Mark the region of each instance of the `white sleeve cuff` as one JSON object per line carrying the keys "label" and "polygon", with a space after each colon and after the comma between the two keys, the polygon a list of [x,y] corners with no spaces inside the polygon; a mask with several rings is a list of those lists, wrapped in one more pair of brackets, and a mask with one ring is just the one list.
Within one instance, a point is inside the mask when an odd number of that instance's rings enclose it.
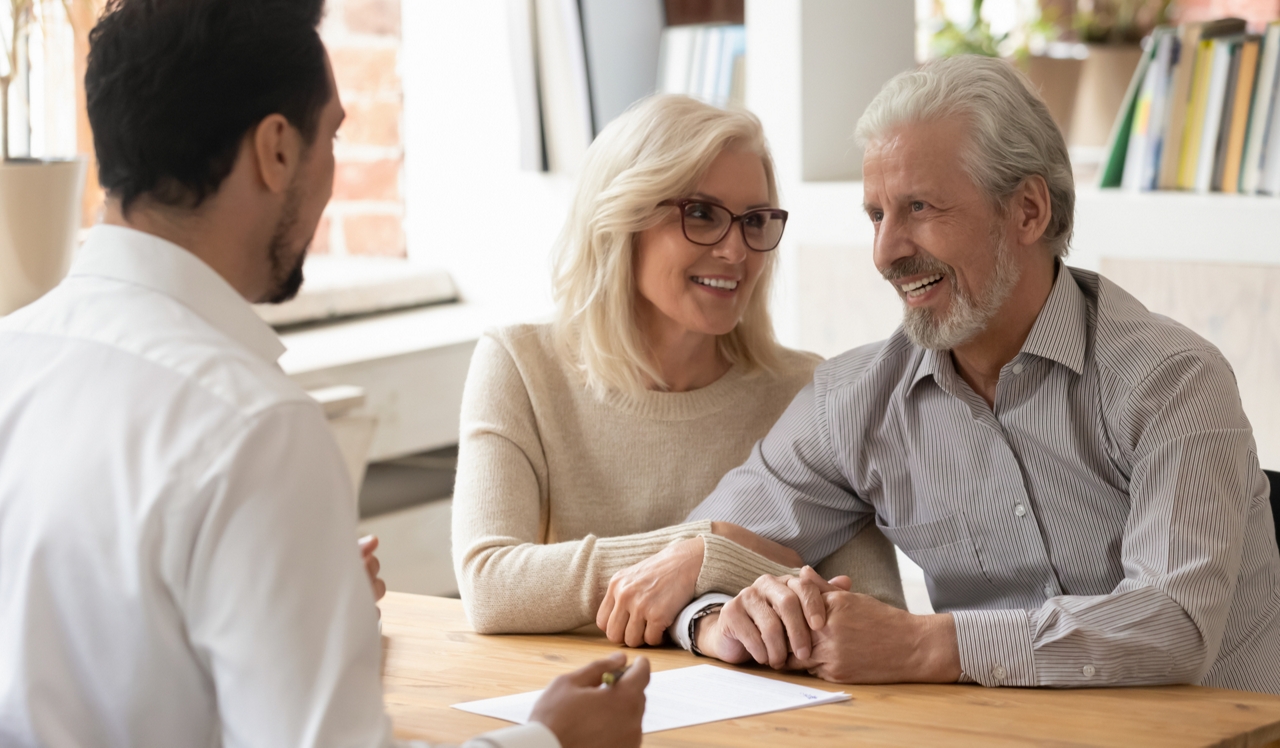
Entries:
{"label": "white sleeve cuff", "polygon": [[463,748],[562,748],[559,740],[549,728],[539,722],[531,722],[526,724],[513,726],[489,732],[476,737],[464,744]]}
{"label": "white sleeve cuff", "polygon": [[720,593],[708,593],[696,599],[685,607],[668,630],[668,634],[671,640],[687,651],[692,651],[692,642],[690,638],[689,626],[694,617],[700,612],[716,604],[723,605],[733,600],[733,596]]}

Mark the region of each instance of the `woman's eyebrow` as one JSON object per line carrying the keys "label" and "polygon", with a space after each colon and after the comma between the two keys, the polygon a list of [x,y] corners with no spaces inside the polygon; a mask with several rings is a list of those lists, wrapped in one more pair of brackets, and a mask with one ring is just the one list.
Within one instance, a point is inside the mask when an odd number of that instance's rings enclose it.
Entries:
{"label": "woman's eyebrow", "polygon": [[[723,204],[723,201],[717,197],[706,193],[696,192],[691,197],[709,201],[719,204]],[[769,208],[774,207],[768,202],[747,206],[746,211],[754,210],[762,208]]]}

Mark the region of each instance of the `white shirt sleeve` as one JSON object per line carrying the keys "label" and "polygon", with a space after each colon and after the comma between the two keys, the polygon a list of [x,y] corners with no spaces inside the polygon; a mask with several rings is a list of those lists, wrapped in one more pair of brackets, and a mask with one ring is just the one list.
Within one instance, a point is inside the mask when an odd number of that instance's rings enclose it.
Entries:
{"label": "white shirt sleeve", "polygon": [[277,405],[254,417],[201,478],[200,528],[176,603],[184,612],[192,648],[213,678],[224,746],[384,746],[390,743],[390,722],[383,709],[380,671],[381,646],[372,591],[356,546],[356,505],[342,459],[318,407],[302,402]]}
{"label": "white shirt sleeve", "polygon": [[690,624],[696,615],[706,609],[716,605],[722,606],[733,600],[733,596],[721,593],[709,593],[694,600],[685,607],[668,630],[668,634],[671,640],[687,651],[692,651],[692,641],[689,630]]}

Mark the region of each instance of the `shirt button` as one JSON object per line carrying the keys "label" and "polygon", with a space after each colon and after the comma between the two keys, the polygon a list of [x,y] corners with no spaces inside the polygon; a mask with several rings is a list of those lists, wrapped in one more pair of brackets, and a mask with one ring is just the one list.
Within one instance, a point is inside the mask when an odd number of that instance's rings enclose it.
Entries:
{"label": "shirt button", "polygon": [[1014,512],[1018,517],[1022,517],[1026,515],[1027,511],[1026,506],[1020,503],[1015,506]]}
{"label": "shirt button", "polygon": [[1016,363],[1012,368],[1012,373],[1016,375],[1022,373],[1025,367],[1020,363]]}
{"label": "shirt button", "polygon": [[1007,671],[1003,665],[996,664],[992,669],[991,674],[994,679],[998,681],[1003,681],[1007,675]]}
{"label": "shirt button", "polygon": [[1044,593],[1047,598],[1050,598],[1054,596],[1054,589],[1052,584],[1046,584],[1044,587]]}
{"label": "shirt button", "polygon": [[1082,674],[1087,678],[1091,678],[1095,675],[1096,671],[1095,667],[1092,665],[1085,665],[1082,669]]}

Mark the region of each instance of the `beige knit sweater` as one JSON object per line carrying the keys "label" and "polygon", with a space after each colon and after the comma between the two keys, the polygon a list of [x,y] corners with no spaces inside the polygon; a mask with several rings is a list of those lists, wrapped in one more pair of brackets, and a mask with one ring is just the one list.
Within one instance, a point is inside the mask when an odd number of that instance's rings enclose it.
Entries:
{"label": "beige knit sweater", "polygon": [[[747,374],[736,366],[711,386],[685,393],[648,392],[636,397],[613,393],[600,401],[553,350],[550,325],[526,326],[490,331],[477,344],[463,395],[458,473],[453,506],[453,557],[465,607],[473,626],[482,633],[561,632],[592,623],[613,573],[655,554],[673,541],[703,535],[706,551],[696,592],[721,591],[734,594],[763,574],[795,573],[710,532],[710,521],[682,523],[687,514],[707,496],[726,472],[743,462],[797,393],[811,378],[819,357],[787,350],[782,375]],[[819,567],[825,574],[850,573],[858,589],[905,608],[892,545],[871,527]]]}

